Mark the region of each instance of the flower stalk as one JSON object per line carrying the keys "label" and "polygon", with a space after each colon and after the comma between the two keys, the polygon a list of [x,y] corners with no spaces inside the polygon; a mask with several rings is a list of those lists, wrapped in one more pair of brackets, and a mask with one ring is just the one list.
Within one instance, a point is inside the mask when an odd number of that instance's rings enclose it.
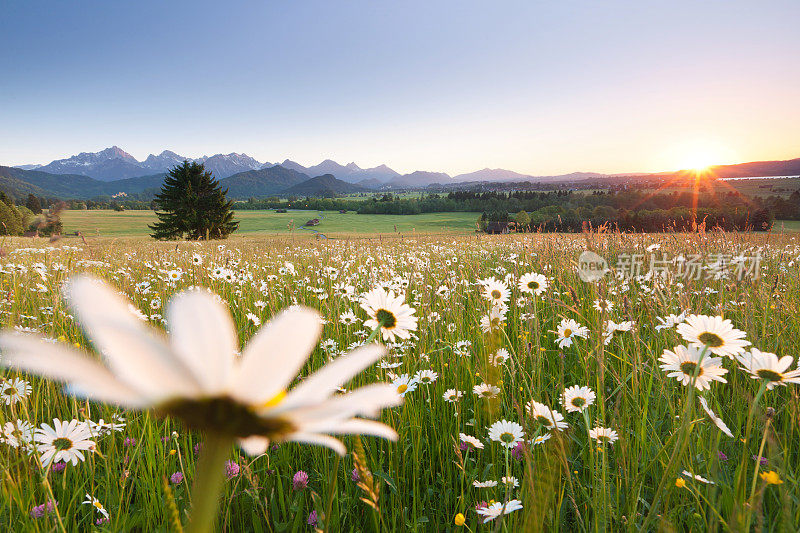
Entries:
{"label": "flower stalk", "polygon": [[224,484],[224,463],[228,459],[234,439],[227,435],[215,433],[206,433],[192,491],[192,512],[190,522],[187,529],[187,533],[208,533],[213,532],[219,504],[219,496]]}

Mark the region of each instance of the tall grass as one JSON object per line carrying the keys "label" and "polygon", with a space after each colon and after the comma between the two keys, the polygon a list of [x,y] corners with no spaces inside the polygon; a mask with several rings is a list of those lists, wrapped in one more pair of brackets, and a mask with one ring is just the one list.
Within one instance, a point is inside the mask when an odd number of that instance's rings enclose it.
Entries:
{"label": "tall grass", "polygon": [[[702,394],[735,435],[728,439],[698,405],[695,392],[666,377],[657,360],[663,351],[683,342],[673,328],[656,331],[657,318],[682,311],[728,317],[761,351],[800,356],[800,247],[793,237],[719,234],[679,235],[592,234],[583,236],[561,235],[407,239],[393,242],[259,240],[251,237],[204,244],[94,240],[34,245],[24,239],[3,241],[0,317],[4,328],[23,328],[92,349],[60,299],[59,286],[71,274],[88,271],[112,281],[158,328],[169,296],[189,286],[206,286],[221,296],[231,308],[243,344],[258,328],[246,315],[253,312],[264,322],[287,305],[302,304],[319,309],[327,321],[322,338],[336,343],[315,349],[304,375],[366,336],[362,326],[340,324],[338,316],[349,310],[364,318],[356,297],[380,283],[404,290],[420,321],[415,340],[390,346],[392,369],[372,367],[349,386],[391,380],[390,375],[433,369],[439,379],[406,395],[404,404],[381,415],[401,436],[396,443],[369,438],[344,440],[350,450],[359,450],[357,464],[352,454],[340,460],[329,450],[291,444],[276,446],[254,459],[230,450],[241,471],[227,480],[218,525],[228,531],[309,531],[308,516],[315,510],[318,527],[330,531],[452,531],[463,527],[488,531],[578,530],[587,531],[795,529],[800,520],[799,482],[798,395],[795,384],[765,392],[755,404],[760,385],[726,359],[728,384],[716,383]],[[40,468],[34,456],[0,443],[1,484],[0,529],[42,531],[65,530],[169,531],[186,522],[193,498],[189,491],[202,442],[177,422],[147,413],[123,412],[125,430],[97,438],[99,452],[60,472]],[[591,285],[577,278],[575,260],[588,247],[614,263],[619,254],[642,253],[653,243],[669,256],[700,254],[707,265],[719,254],[762,254],[761,278],[641,279],[626,284],[610,275]],[[25,375],[34,390],[24,401],[0,407],[0,423],[23,418],[36,426],[53,419],[108,420],[119,410],[66,396],[57,384]],[[502,418],[523,424],[527,438],[546,434],[524,411],[531,399],[563,412],[570,428],[509,456],[488,437],[488,426]],[[513,294],[502,330],[485,335],[478,324],[489,307],[475,282],[490,276],[508,278]],[[566,386],[589,385],[598,395],[585,420],[579,413],[565,413],[559,397]],[[477,503],[520,498],[525,508],[484,525],[474,510]],[[558,349],[554,332],[562,318],[574,318],[592,332],[569,348]],[[521,301],[515,280],[527,272],[543,272],[552,284],[542,296]],[[636,328],[603,344],[603,322],[633,320]],[[599,446],[587,436],[587,425],[616,429],[619,441]],[[499,480],[508,473],[520,480],[520,488],[475,488],[472,481]],[[100,515],[82,502],[87,493],[99,499],[112,516],[108,524],[94,525]],[[30,517],[31,508],[49,500],[49,490],[58,502],[58,516]],[[496,385],[503,391],[494,399],[479,399],[471,390],[482,382]],[[484,449],[460,449],[459,432],[482,439]],[[295,492],[291,478],[299,469],[309,473],[309,488]],[[496,367],[490,360],[500,347],[511,352],[511,361]],[[464,393],[459,403],[445,402],[443,393],[452,387]],[[767,485],[758,472],[776,471],[783,484]],[[615,303],[611,312],[595,310],[593,302],[602,298]],[[354,294],[341,297],[334,288],[339,282],[355,286]],[[714,482],[707,484],[681,474],[684,469]],[[454,525],[456,512],[466,515],[466,526]],[[229,279],[212,275],[216,268],[228,269]],[[179,281],[168,281],[169,271],[181,270]],[[176,471],[185,475],[180,484],[169,481]]]}

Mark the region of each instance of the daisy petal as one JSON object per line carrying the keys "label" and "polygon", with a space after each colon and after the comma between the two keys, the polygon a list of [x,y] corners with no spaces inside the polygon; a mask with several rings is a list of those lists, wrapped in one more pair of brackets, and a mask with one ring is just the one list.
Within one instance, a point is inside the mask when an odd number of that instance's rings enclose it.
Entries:
{"label": "daisy petal", "polygon": [[328,433],[335,435],[352,434],[357,434],[373,436],[395,441],[399,438],[394,429],[382,423],[372,420],[353,418],[349,420],[334,422],[329,429],[319,429],[315,428],[315,432]]}
{"label": "daisy petal", "polygon": [[310,376],[297,386],[292,389],[290,395],[282,405],[284,407],[292,407],[322,401],[333,393],[346,382],[382,357],[386,352],[385,348],[377,344],[372,344],[357,349],[345,356],[338,358]]}
{"label": "daisy petal", "polygon": [[251,436],[249,437],[238,439],[238,444],[247,455],[252,456],[257,456],[266,452],[270,442],[268,438],[260,436]]}
{"label": "daisy petal", "polygon": [[33,373],[65,382],[82,396],[129,407],[139,407],[145,403],[145,399],[130,387],[120,381],[100,363],[77,351],[42,339],[31,335],[1,334],[0,339],[0,348],[3,354],[2,363]]}
{"label": "daisy petal", "polygon": [[239,364],[230,382],[230,393],[241,401],[252,404],[263,404],[284,390],[303,365],[311,353],[319,338],[322,326],[317,312],[308,308],[295,308],[279,314],[260,330],[250,341],[244,351]]}
{"label": "daisy petal", "polygon": [[282,409],[282,403],[271,414],[276,415],[284,411],[293,421],[301,427],[310,426],[315,423],[333,420],[344,420],[356,416],[374,417],[378,414],[381,408],[402,404],[402,399],[397,393],[395,387],[389,384],[374,384],[356,389],[350,393],[333,397],[327,401],[303,408],[291,409]]}
{"label": "daisy petal", "polygon": [[234,355],[238,348],[238,338],[228,309],[221,301],[209,292],[204,290],[192,290],[182,292],[172,298],[167,310],[167,321],[169,325],[170,343],[175,354],[192,373],[205,392],[211,394],[217,393],[225,387],[233,367]]}
{"label": "daisy petal", "polygon": [[85,275],[70,279],[66,286],[65,294],[78,319],[95,346],[107,362],[109,368],[117,377],[136,390],[154,400],[162,399],[166,393],[188,396],[195,395],[199,388],[186,367],[174,358],[162,337],[131,313],[126,299],[100,280]]}
{"label": "daisy petal", "polygon": [[331,449],[339,455],[344,456],[347,452],[346,448],[342,442],[334,438],[327,435],[322,435],[310,433],[293,433],[285,440],[289,441],[308,444],[323,446]]}

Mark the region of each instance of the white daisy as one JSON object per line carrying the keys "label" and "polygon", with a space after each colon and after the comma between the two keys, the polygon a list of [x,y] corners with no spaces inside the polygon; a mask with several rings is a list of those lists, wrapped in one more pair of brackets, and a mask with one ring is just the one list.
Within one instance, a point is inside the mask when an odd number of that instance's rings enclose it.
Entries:
{"label": "white daisy", "polygon": [[92,436],[98,436],[107,435],[116,432],[120,432],[124,430],[126,426],[123,419],[114,420],[107,422],[101,418],[98,422],[90,421],[92,420],[86,421]]}
{"label": "white daisy", "polygon": [[414,379],[419,383],[425,385],[429,385],[435,382],[438,378],[438,374],[431,370],[422,370],[415,373]]}
{"label": "white daisy", "polygon": [[498,517],[515,511],[523,508],[521,501],[515,499],[505,503],[496,502],[486,507],[477,508],[476,512],[480,515],[485,517],[484,524]]}
{"label": "white daisy", "polygon": [[562,319],[556,331],[558,337],[557,342],[560,348],[569,347],[571,346],[575,337],[587,338],[589,334],[588,328],[582,326],[576,321],[572,319]]}
{"label": "white daisy", "polygon": [[104,507],[100,501],[96,498],[87,493],[86,494],[86,499],[81,504],[91,505],[101,514],[106,518],[110,518],[108,511]]}
{"label": "white daisy", "polygon": [[662,363],[660,366],[663,371],[668,372],[667,377],[674,377],[686,387],[695,379],[695,387],[700,390],[710,389],[710,381],[728,382],[722,377],[729,371],[721,366],[722,358],[705,356],[699,362],[704,349],[693,346],[675,346],[675,351],[665,350],[659,359]]}
{"label": "white daisy", "polygon": [[523,440],[524,434],[522,426],[514,422],[510,422],[504,419],[492,424],[489,429],[489,438],[494,441],[498,442],[503,446],[507,448],[513,448],[519,442]]}
{"label": "white daisy", "polygon": [[459,391],[455,389],[447,389],[443,395],[444,400],[451,403],[454,403],[460,400],[463,396],[463,392]]}
{"label": "white daisy", "polygon": [[246,315],[247,319],[253,324],[257,327],[261,325],[261,319],[255,314],[249,311]]}
{"label": "white daisy", "polygon": [[606,323],[604,332],[603,333],[604,344],[608,345],[611,341],[615,332],[626,332],[631,331],[634,325],[634,321],[627,321],[619,323],[616,323],[612,320],[608,320]]}
{"label": "white daisy", "polygon": [[546,433],[542,435],[540,435],[529,441],[530,444],[534,445],[538,445],[543,444],[543,443],[551,438],[551,434],[550,433]]}
{"label": "white daisy", "polygon": [[160,414],[181,418],[188,427],[237,438],[246,453],[256,456],[264,452],[272,441],[293,441],[327,446],[344,456],[345,446],[329,434],[364,434],[396,439],[396,432],[387,426],[358,416],[375,417],[382,408],[401,403],[394,386],[375,383],[344,395],[333,395],[342,384],[380,358],[386,350],[378,345],[365,346],[330,363],[287,392],[286,387],[293,380],[319,339],[321,326],[319,313],[299,306],[283,312],[258,331],[237,358],[239,344],[231,315],[219,298],[202,289],[179,292],[168,305],[167,315],[170,333],[168,340],[130,313],[126,299],[98,279],[82,276],[70,280],[64,288],[72,310],[106,364],[64,345],[6,332],[0,335],[3,363],[68,383],[72,393],[129,408],[154,409]]}
{"label": "white daisy", "polygon": [[405,304],[403,295],[395,296],[393,291],[387,291],[379,287],[361,296],[361,306],[371,318],[365,321],[365,326],[372,329],[380,327],[383,341],[394,341],[396,337],[403,339],[410,339],[410,332],[417,330],[417,319],[414,315],[415,309]]}
{"label": "white daisy", "polygon": [[340,314],[339,319],[340,323],[347,325],[352,325],[358,322],[359,320],[355,313],[351,311],[347,311],[347,312]]}
{"label": "white daisy", "polygon": [[510,291],[505,283],[494,278],[489,278],[478,282],[483,285],[482,292],[483,297],[490,301],[493,306],[504,306],[508,301],[510,297]]}
{"label": "white daisy", "polygon": [[516,477],[512,476],[504,476],[501,478],[501,482],[508,487],[512,487],[514,488],[519,487],[519,481]]}
{"label": "white daisy", "polygon": [[417,387],[417,380],[411,377],[407,374],[403,374],[393,379],[391,386],[395,389],[397,394],[401,397],[405,397],[406,393],[413,392]]}
{"label": "white daisy", "polygon": [[509,361],[511,357],[509,351],[501,347],[497,352],[491,359],[492,364],[496,366],[502,365]]}
{"label": "white daisy", "polygon": [[87,425],[77,420],[72,420],[68,422],[54,419],[52,427],[46,423],[36,430],[34,437],[36,451],[42,454],[40,458],[42,465],[46,467],[51,463],[64,462],[70,462],[74,465],[85,460],[82,451],[94,450],[96,446],[95,442],[91,440],[91,434]]}
{"label": "white daisy", "polygon": [[7,405],[12,405],[25,399],[30,393],[32,389],[28,382],[18,378],[14,378],[9,380],[5,380],[0,387],[0,399]]}
{"label": "white daisy", "polygon": [[671,328],[681,323],[685,320],[685,312],[679,315],[671,314],[664,318],[660,317],[656,317],[660,324],[655,327],[656,331],[660,331],[663,329]]}
{"label": "white daisy", "polygon": [[689,344],[701,348],[705,345],[714,355],[732,357],[743,353],[750,342],[743,338],[747,335],[743,331],[733,328],[731,321],[718,316],[696,315],[689,315],[684,323],[678,324],[676,330]]}
{"label": "white daisy", "polygon": [[562,395],[562,401],[567,412],[582,412],[595,402],[596,395],[589,387],[574,385],[574,386],[567,388]]}
{"label": "white daisy", "polygon": [[473,392],[477,395],[482,398],[493,398],[497,396],[501,391],[499,387],[485,383],[473,386]]}
{"label": "white daisy", "polygon": [[524,293],[540,295],[548,288],[548,280],[544,275],[536,273],[526,273],[519,279],[519,290]]}
{"label": "white daisy", "polygon": [[483,333],[490,333],[501,330],[505,323],[505,316],[507,309],[500,306],[492,306],[490,310],[480,319],[480,326]]}
{"label": "white daisy", "polygon": [[0,441],[14,448],[27,448],[33,442],[34,434],[34,426],[28,421],[17,419],[16,422],[7,422],[1,427]]}
{"label": "white daisy", "polygon": [[479,481],[478,482],[477,480],[472,483],[474,487],[479,488],[492,488],[497,486],[498,482],[493,480]]}
{"label": "white daisy", "polygon": [[605,299],[596,299],[593,303],[593,307],[598,311],[602,312],[603,311],[609,312],[614,309],[614,304],[612,301]]}
{"label": "white daisy", "polygon": [[557,411],[553,410],[547,405],[534,401],[530,401],[527,406],[529,412],[534,419],[541,424],[548,430],[561,430],[566,429],[569,425],[565,422],[562,414]]}
{"label": "white daisy", "polygon": [[483,443],[480,440],[473,436],[468,435],[464,433],[460,433],[459,436],[460,441],[478,449],[483,449],[484,447]]}
{"label": "white daisy", "polygon": [[749,352],[737,356],[738,361],[742,364],[742,369],[750,373],[752,378],[764,380],[767,384],[767,390],[771,390],[777,386],[784,386],[788,383],[800,384],[800,369],[788,371],[793,361],[792,356],[785,356],[779,359],[776,354],[768,352],[763,352],[753,347]]}
{"label": "white daisy", "polygon": [[609,428],[601,427],[598,426],[593,429],[589,431],[589,436],[594,439],[599,443],[606,443],[611,444],[618,440],[618,435],[616,431]]}

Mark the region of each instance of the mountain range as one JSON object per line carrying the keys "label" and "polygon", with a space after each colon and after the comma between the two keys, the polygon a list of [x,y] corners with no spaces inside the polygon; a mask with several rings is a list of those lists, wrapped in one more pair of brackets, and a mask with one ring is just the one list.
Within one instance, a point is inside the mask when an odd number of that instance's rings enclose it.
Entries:
{"label": "mountain range", "polygon": [[85,152],[63,159],[56,160],[44,165],[23,165],[18,168],[25,170],[38,170],[53,174],[75,174],[84,175],[102,181],[111,181],[164,172],[185,160],[196,161],[205,165],[206,169],[211,170],[217,178],[224,178],[243,171],[255,170],[271,164],[262,163],[247,155],[234,153],[192,158],[185,157],[168,150],[163,151],[157,155],[151,154],[143,161],[136,160],[133,156],[115,145],[98,152]]}
{"label": "mountain range", "polygon": [[[117,146],[113,146],[97,152],[85,152],[63,159],[56,160],[44,165],[38,164],[19,165],[16,169],[33,170],[61,175],[81,175],[108,182],[147,175],[162,173],[186,160],[201,163],[220,180],[240,173],[274,168],[276,163],[260,162],[246,154],[232,153],[190,158],[165,149],[158,155],[150,154],[141,162]],[[594,173],[576,173],[572,175],[545,177],[537,177],[503,169],[485,169],[452,177],[445,173],[424,171],[416,171],[403,175],[384,164],[370,168],[362,168],[354,162],[343,165],[329,158],[316,165],[306,167],[287,158],[278,166],[310,176],[332,175],[338,179],[367,189],[417,187],[425,187],[432,184],[445,184],[459,182],[484,182],[523,181],[532,179],[571,178],[602,176]]]}
{"label": "mountain range", "polygon": [[[86,199],[121,193],[132,194],[153,193],[160,187],[167,170],[186,160],[202,163],[228,189],[231,196],[237,199],[278,195],[321,196],[396,189],[423,188],[433,185],[486,184],[505,182],[567,182],[608,177],[607,173],[577,172],[554,176],[535,176],[504,169],[484,169],[454,176],[439,172],[417,171],[402,175],[385,165],[363,169],[353,162],[343,165],[329,159],[309,168],[288,159],[279,164],[259,161],[245,154],[234,153],[188,158],[167,150],[139,161],[116,145],[97,152],[86,152],[42,165],[33,164],[14,167],[0,167],[0,189],[18,198],[31,193],[41,196]],[[783,161],[764,161],[709,167],[720,178],[752,176],[779,176],[800,174],[800,158]],[[682,176],[687,170],[654,174],[658,176]]]}
{"label": "mountain range", "polygon": [[[123,193],[127,195],[142,195],[149,198],[157,192],[167,175],[162,173],[110,181],[104,181],[77,174],[51,174],[38,169],[32,170],[0,166],[0,189],[21,202],[29,195],[70,199],[89,199],[114,196]],[[311,178],[307,175],[278,165],[266,168],[241,172],[220,180],[220,185],[227,190],[230,197],[235,199],[260,198],[271,196],[313,196],[320,197],[363,192],[374,192],[374,190],[340,180],[329,174]]]}

